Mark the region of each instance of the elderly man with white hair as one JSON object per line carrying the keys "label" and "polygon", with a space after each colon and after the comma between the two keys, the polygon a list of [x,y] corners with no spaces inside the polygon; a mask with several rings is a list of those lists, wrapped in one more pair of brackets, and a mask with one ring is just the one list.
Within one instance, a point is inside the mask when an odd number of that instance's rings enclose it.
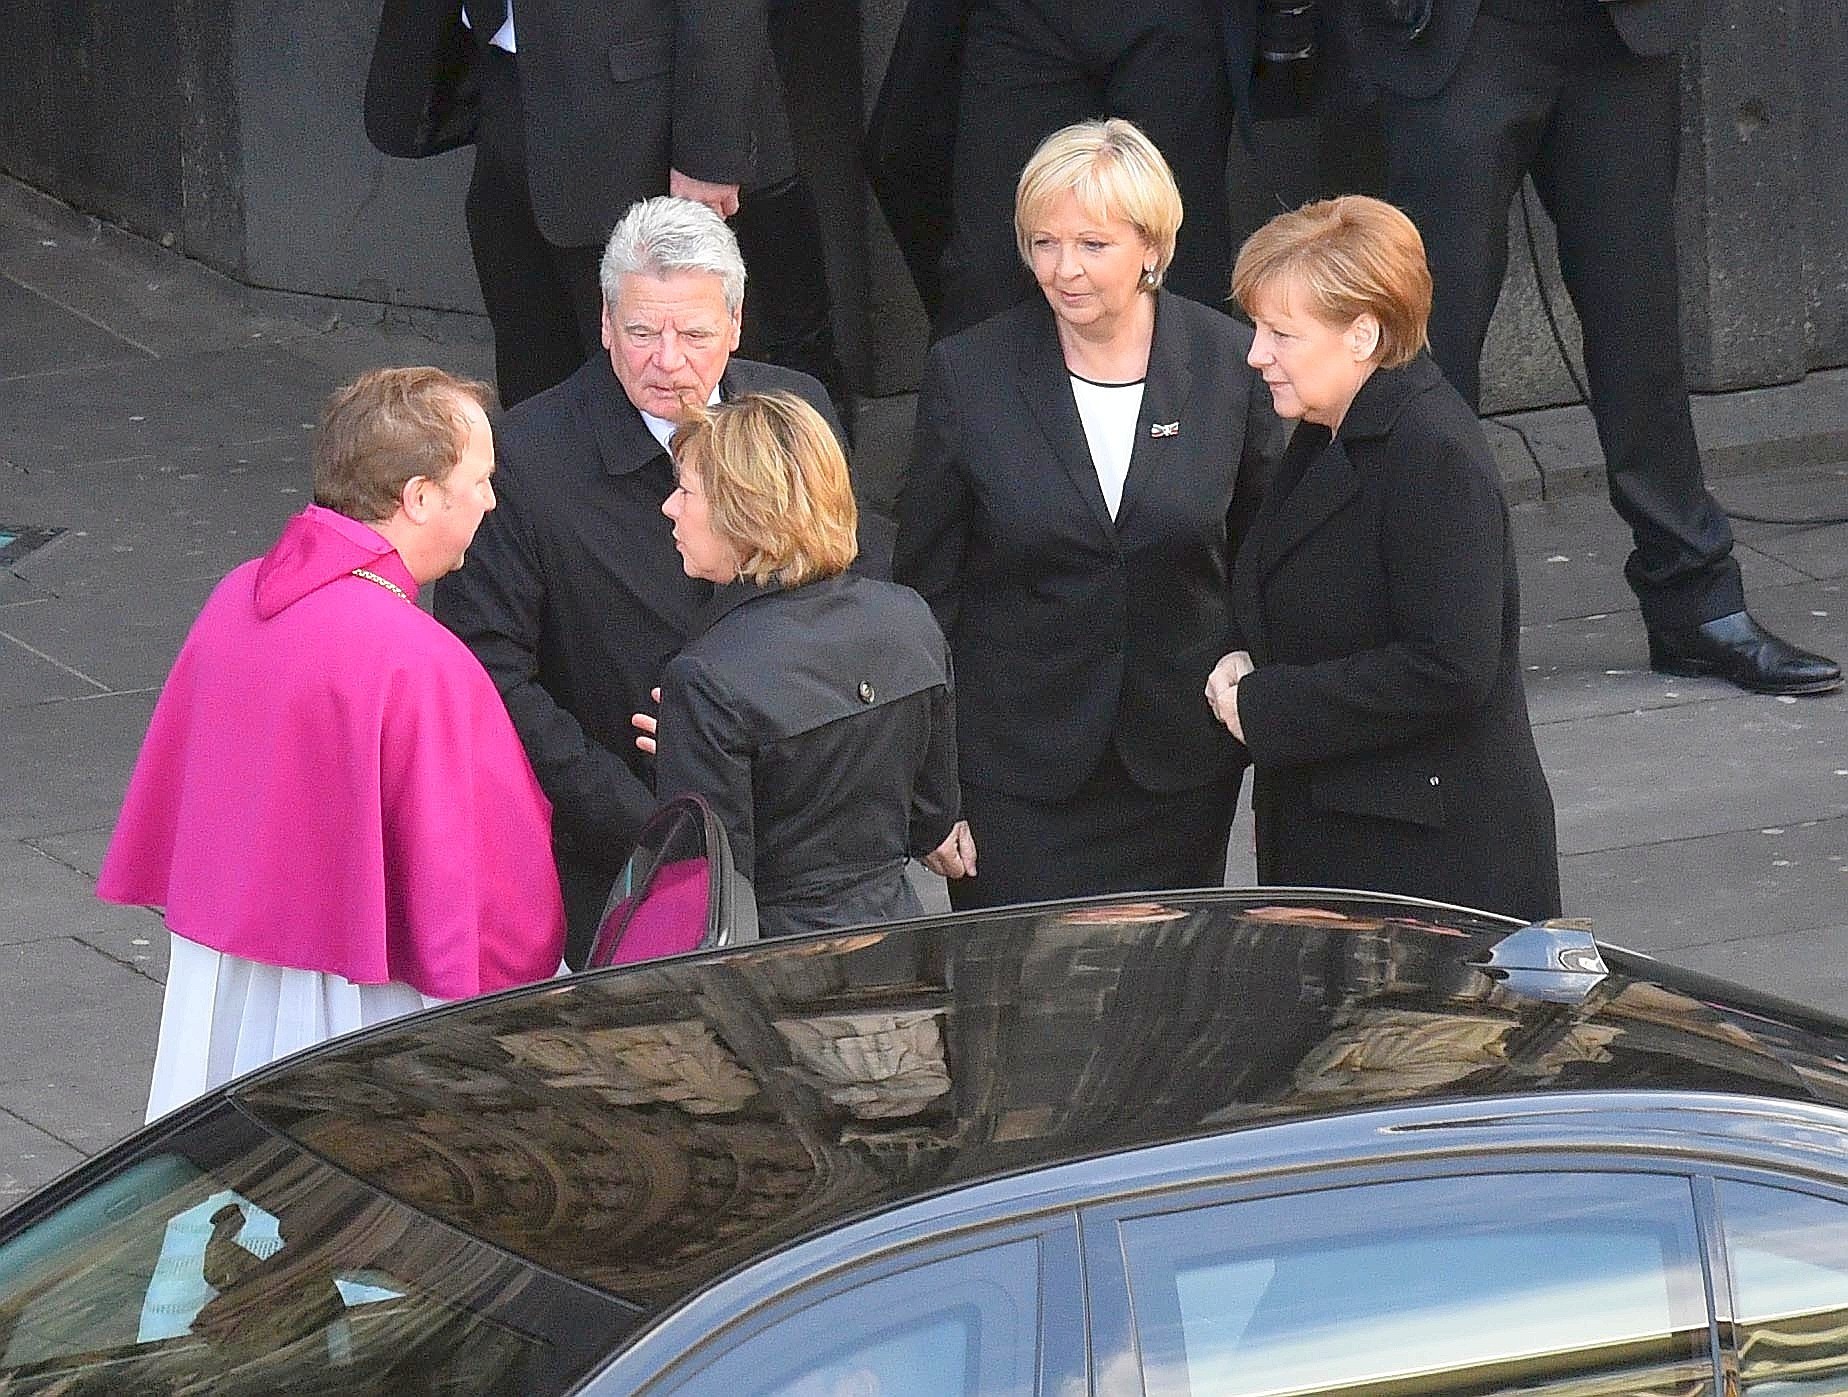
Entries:
{"label": "elderly man with white hair", "polygon": [[689,411],[740,393],[780,391],[801,395],[841,433],[823,385],[806,374],[731,357],[739,339],[746,272],[733,233],[711,209],[689,200],[661,196],[635,204],[615,227],[601,260],[602,344],[608,349],[562,383],[512,408],[495,425],[497,511],[482,525],[463,567],[436,588],[435,614],[473,650],[497,685],[554,811],[554,838],[568,919],[567,960],[581,964],[610,884],[654,806],[652,760],[636,750],[629,718],[651,708],[650,691],[693,630],[713,584],[686,576],[660,509],[676,482],[666,443]]}

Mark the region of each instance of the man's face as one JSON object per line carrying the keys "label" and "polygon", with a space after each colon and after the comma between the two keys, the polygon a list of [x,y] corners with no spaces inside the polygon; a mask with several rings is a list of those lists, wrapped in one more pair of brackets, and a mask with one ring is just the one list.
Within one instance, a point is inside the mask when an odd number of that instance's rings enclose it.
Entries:
{"label": "man's face", "polygon": [[601,338],[611,357],[612,366],[631,403],[644,413],[675,422],[683,421],[689,407],[707,404],[739,342],[740,318],[726,308],[721,277],[698,271],[673,273],[661,278],[630,274],[621,279],[615,304],[604,303]]}
{"label": "man's face", "polygon": [[467,442],[457,462],[436,489],[437,497],[430,520],[433,559],[443,574],[461,568],[465,553],[487,512],[493,509],[496,503],[491,480],[495,465],[491,428],[483,410],[471,400],[462,404],[469,427]]}

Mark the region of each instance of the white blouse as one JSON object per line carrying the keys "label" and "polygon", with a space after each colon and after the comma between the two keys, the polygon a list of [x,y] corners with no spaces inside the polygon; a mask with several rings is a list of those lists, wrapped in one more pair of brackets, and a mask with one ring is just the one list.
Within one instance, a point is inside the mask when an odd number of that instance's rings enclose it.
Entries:
{"label": "white blouse", "polygon": [[1094,468],[1112,520],[1117,516],[1136,437],[1136,427],[1146,380],[1123,383],[1099,383],[1070,373],[1070,379]]}

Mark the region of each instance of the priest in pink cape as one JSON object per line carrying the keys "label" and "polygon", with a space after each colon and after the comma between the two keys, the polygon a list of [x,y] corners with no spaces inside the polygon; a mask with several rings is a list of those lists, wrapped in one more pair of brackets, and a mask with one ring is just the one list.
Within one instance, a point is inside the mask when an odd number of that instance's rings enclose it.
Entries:
{"label": "priest in pink cape", "polygon": [[414,604],[419,587],[459,567],[483,515],[494,506],[488,388],[428,367],[371,371],[331,396],[314,445],[314,504],[290,520],[270,552],[237,568],[217,587],[188,635],[155,709],[98,882],[102,899],[163,908],[172,946],[147,1119],[151,1120],[237,1075],[324,1039],[430,1005],[537,981],[560,971],[564,916],[550,841],[551,812],[494,686],[466,646]]}

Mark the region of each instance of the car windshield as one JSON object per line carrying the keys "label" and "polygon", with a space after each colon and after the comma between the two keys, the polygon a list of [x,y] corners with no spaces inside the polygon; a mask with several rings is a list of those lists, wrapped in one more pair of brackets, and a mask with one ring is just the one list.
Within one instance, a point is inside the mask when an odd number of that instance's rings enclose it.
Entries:
{"label": "car windshield", "polygon": [[424,1217],[317,1160],[226,1105],[154,1139],[101,1181],[53,1206],[0,1244],[0,1392],[58,1394],[153,1392],[180,1394],[474,1394],[559,1390],[584,1371],[635,1321],[631,1309],[531,1267]]}

